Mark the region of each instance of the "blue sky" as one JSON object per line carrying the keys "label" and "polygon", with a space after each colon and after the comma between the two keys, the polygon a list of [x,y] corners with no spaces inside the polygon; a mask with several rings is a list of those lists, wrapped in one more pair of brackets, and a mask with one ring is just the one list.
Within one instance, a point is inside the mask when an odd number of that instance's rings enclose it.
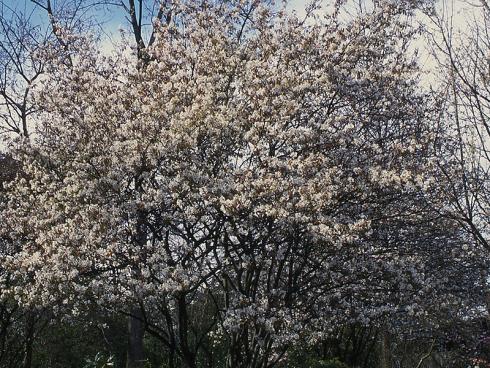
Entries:
{"label": "blue sky", "polygon": [[[86,16],[91,18],[97,11],[97,17],[101,19],[107,29],[117,29],[118,27],[127,25],[126,23],[124,10],[121,8],[116,6],[112,6],[109,11],[99,8],[96,10],[87,11]],[[44,12],[30,0],[0,0],[0,10],[3,4],[4,11],[8,12],[11,9],[19,10],[23,12],[32,14],[32,20],[35,22],[43,23],[45,18]],[[290,0],[288,6],[293,9],[301,13],[308,1],[304,0]],[[66,1],[55,0],[51,0],[54,8],[58,7]],[[41,3],[44,0],[40,0]]]}
{"label": "blue sky", "polygon": [[[108,8],[97,7],[86,10],[85,16],[88,20],[97,18],[97,22],[100,22],[100,31],[106,36],[102,38],[102,49],[109,51],[114,49],[114,43],[120,40],[120,34],[118,30],[128,28],[128,22],[126,18],[126,13],[122,7],[112,6]],[[47,19],[45,11],[29,0],[0,0],[0,11],[7,18],[13,9],[26,14],[30,14],[30,23],[39,25],[46,29],[47,23]],[[296,11],[300,14],[304,13],[304,8],[309,0],[290,0],[288,6],[291,9]],[[51,0],[53,8],[58,9],[64,3],[76,2],[78,0]],[[40,0],[40,2],[45,2],[45,0]],[[127,0],[123,1],[127,4]]]}

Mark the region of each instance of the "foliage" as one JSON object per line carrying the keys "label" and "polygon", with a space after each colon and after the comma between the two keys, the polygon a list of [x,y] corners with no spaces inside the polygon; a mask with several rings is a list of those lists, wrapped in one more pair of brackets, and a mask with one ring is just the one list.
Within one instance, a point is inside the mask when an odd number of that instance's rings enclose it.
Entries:
{"label": "foliage", "polygon": [[106,357],[102,354],[98,352],[93,359],[88,358],[87,360],[86,358],[86,363],[83,368],[107,368],[112,367],[114,366],[113,361],[113,356]]}
{"label": "foliage", "polygon": [[321,361],[316,365],[311,367],[314,368],[348,368],[348,366],[337,359],[330,359],[332,360],[325,361]]}

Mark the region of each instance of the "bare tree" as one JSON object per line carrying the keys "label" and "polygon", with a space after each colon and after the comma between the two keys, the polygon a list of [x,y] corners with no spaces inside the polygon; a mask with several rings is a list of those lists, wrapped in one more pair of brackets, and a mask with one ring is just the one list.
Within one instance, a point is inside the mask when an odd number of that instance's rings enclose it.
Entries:
{"label": "bare tree", "polygon": [[[488,1],[480,0],[472,3],[446,0],[441,2],[439,9],[429,15],[429,41],[436,64],[436,71],[441,100],[441,112],[438,118],[450,133],[439,158],[439,169],[447,187],[446,194],[449,204],[439,209],[447,216],[456,220],[469,236],[468,252],[480,256],[480,282],[483,286],[482,294],[488,294],[488,262],[490,254],[490,9]],[[487,296],[486,308],[490,310]]]}
{"label": "bare tree", "polygon": [[49,40],[49,35],[32,22],[33,12],[22,12],[7,6],[3,1],[0,5],[0,70],[1,74],[0,83],[0,133],[14,133],[26,137],[30,136],[29,119],[34,110],[30,97],[31,86],[43,72],[44,62],[36,56],[36,52]]}
{"label": "bare tree", "polygon": [[155,42],[155,25],[161,22],[170,22],[172,18],[171,4],[166,1],[150,0],[68,0],[53,2],[49,0],[25,0],[16,4],[1,0],[0,5],[0,134],[11,134],[28,138],[31,133],[33,123],[31,119],[35,111],[31,98],[33,84],[41,79],[47,59],[38,55],[47,47],[57,47],[60,53],[65,53],[65,59],[69,64],[71,59],[69,42],[63,35],[67,33],[83,34],[89,31],[94,34],[108,33],[112,31],[104,26],[106,11],[115,12],[125,16],[136,47],[138,59],[144,64],[150,59],[146,49]]}
{"label": "bare tree", "polygon": [[456,19],[449,1],[443,3],[445,11],[432,14],[431,19],[437,33],[432,33],[431,38],[439,68],[446,103],[445,109],[447,113],[441,116],[449,122],[453,135],[451,164],[446,167],[457,167],[458,177],[451,180],[452,186],[453,214],[468,231],[473,235],[475,242],[490,251],[490,240],[488,232],[490,228],[490,188],[489,184],[490,174],[490,10],[485,0],[480,0],[480,4],[475,6],[466,16],[467,22],[463,27]]}

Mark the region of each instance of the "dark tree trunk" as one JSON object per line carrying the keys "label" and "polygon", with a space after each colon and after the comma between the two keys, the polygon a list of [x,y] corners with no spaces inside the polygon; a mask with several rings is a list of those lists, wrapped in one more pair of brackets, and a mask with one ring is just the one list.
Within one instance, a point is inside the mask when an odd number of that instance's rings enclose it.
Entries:
{"label": "dark tree trunk", "polygon": [[126,368],[140,368],[144,367],[145,362],[145,358],[143,342],[144,334],[144,325],[142,319],[143,317],[140,308],[136,307],[132,309],[131,314],[128,318],[128,344],[127,359]]}
{"label": "dark tree trunk", "polygon": [[385,327],[382,332],[381,351],[381,368],[391,368],[392,366],[391,355],[391,337],[389,332],[387,328]]}
{"label": "dark tree trunk", "polygon": [[34,339],[35,321],[35,315],[33,311],[28,311],[26,317],[26,327],[25,331],[26,335],[25,340],[25,352],[23,364],[23,368],[31,368],[32,364],[32,358]]}

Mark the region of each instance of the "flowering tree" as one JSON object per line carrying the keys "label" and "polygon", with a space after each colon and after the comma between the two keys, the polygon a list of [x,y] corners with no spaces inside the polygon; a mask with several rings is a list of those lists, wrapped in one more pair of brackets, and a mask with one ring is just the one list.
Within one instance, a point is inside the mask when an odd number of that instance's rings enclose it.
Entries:
{"label": "flowering tree", "polygon": [[[435,184],[432,174],[436,132],[430,122],[425,96],[417,93],[414,62],[408,57],[407,45],[414,32],[407,24],[411,3],[376,2],[371,10],[343,23],[339,6],[322,20],[311,12],[307,22],[261,1],[221,2],[172,2],[168,20],[158,25],[153,43],[133,57],[123,50],[115,57],[102,57],[88,40],[67,34],[72,45],[79,45],[70,65],[63,61],[49,64],[49,75],[39,86],[35,101],[42,122],[33,141],[20,144],[16,152],[24,173],[8,186],[8,202],[4,205],[2,230],[20,250],[4,256],[2,262],[22,285],[10,290],[21,302],[70,307],[71,312],[90,300],[132,316],[132,321],[159,338],[169,351],[169,366],[180,360],[185,367],[196,367],[201,359],[213,363],[210,344],[224,344],[228,367],[266,367],[278,363],[296,341],[314,342],[329,334],[336,325],[345,322],[369,323],[390,313],[424,314],[426,297],[444,289],[449,296],[459,293],[446,287],[454,280],[441,276],[441,255],[461,246],[450,221],[441,224],[426,202]],[[142,355],[137,351],[132,359],[135,367]],[[199,318],[204,308],[210,320]]]}

